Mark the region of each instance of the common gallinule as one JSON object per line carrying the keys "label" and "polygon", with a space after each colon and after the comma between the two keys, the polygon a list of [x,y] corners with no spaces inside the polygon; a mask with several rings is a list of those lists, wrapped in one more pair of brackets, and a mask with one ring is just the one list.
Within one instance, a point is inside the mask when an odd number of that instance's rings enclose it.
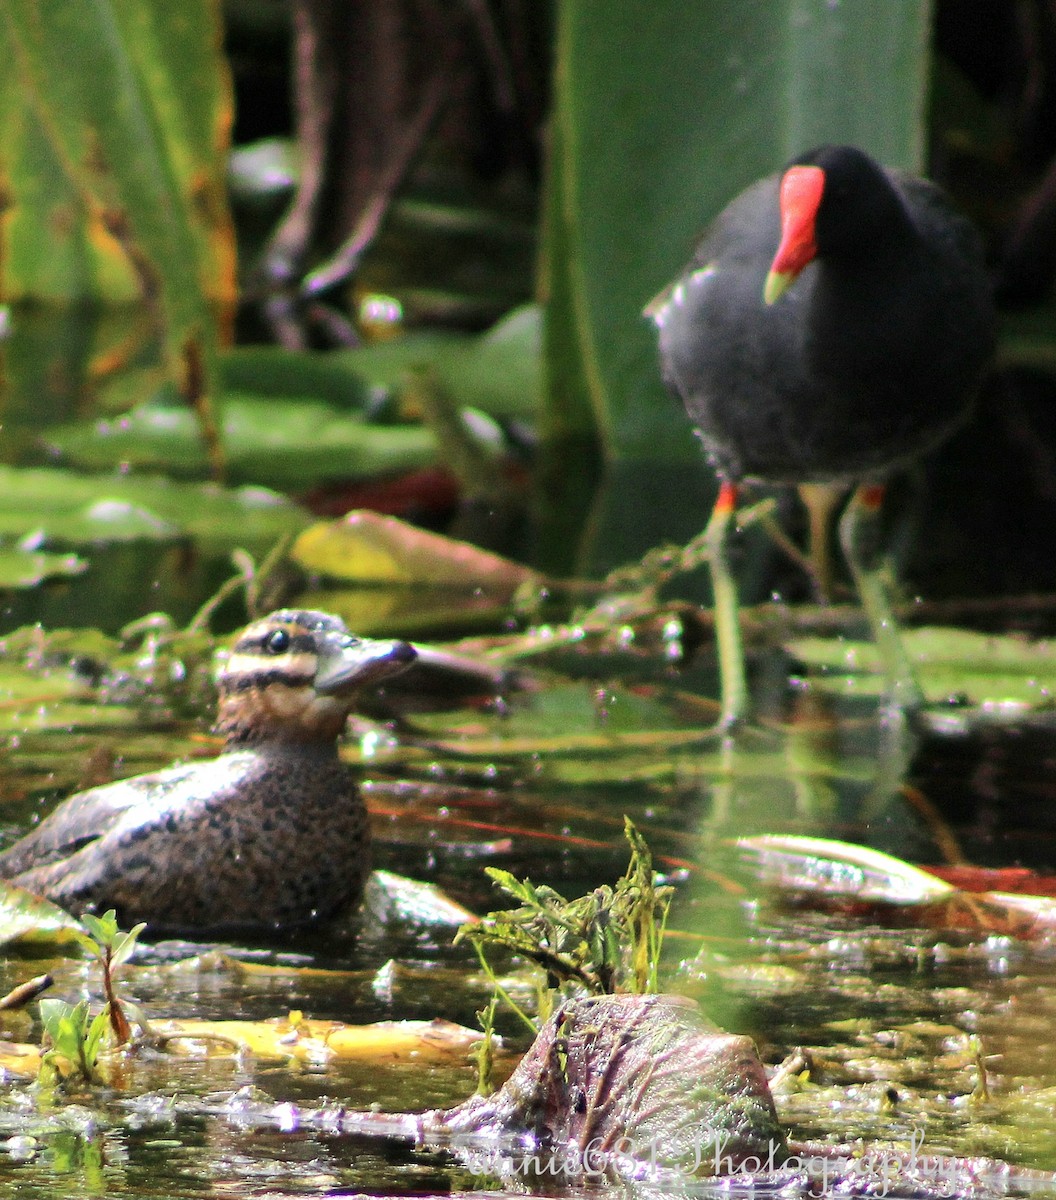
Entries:
{"label": "common gallinule", "polygon": [[687,269],[646,309],[658,327],[660,360],[664,381],[683,401],[722,483],[704,539],[714,586],[725,726],[744,715],[747,701],[735,591],[725,555],[726,536],[741,484],[859,484],[840,523],[841,541],[887,670],[892,700],[902,705],[920,699],[883,586],[862,556],[865,519],[878,515],[884,475],[942,442],[965,417],[993,349],[995,320],[980,239],[935,185],[911,175],[883,168],[856,147],[824,146],[796,158],[784,171],[755,183],[733,200],[710,226]]}
{"label": "common gallinule", "polygon": [[359,900],[369,869],[369,833],[366,810],[351,769],[338,758],[337,740],[360,691],[407,668],[417,656],[409,643],[368,641],[352,636],[337,617],[311,610],[279,610],[244,629],[219,677],[218,731],[226,740],[220,756],[112,783],[71,796],[35,829],[0,855],[0,876],[78,912],[115,908],[123,924],[143,920],[153,927],[188,930],[275,929],[325,918]]}

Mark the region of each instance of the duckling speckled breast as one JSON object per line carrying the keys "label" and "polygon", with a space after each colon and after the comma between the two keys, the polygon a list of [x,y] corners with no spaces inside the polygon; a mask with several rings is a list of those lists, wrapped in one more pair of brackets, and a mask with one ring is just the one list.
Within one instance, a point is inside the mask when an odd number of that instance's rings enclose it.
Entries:
{"label": "duckling speckled breast", "polygon": [[322,919],[357,902],[369,869],[369,834],[366,812],[351,770],[337,756],[337,739],[361,689],[406,668],[416,655],[408,643],[366,641],[351,636],[339,619],[320,612],[281,610],[249,626],[240,636],[219,679],[218,731],[225,736],[225,751],[215,759],[125,780],[71,796],[32,832],[0,855],[0,876],[75,911],[116,909],[122,922],[145,921],[154,928],[202,929],[283,927]]}

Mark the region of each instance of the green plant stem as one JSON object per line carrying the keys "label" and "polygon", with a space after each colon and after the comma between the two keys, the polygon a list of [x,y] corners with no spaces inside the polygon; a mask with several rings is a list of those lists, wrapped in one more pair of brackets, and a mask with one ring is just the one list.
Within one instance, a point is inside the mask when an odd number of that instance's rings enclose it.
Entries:
{"label": "green plant stem", "polygon": [[736,584],[729,566],[727,551],[729,525],[735,514],[737,493],[734,485],[724,482],[703,535],[713,591],[715,630],[720,676],[721,699],[720,728],[730,729],[747,715],[748,698]]}
{"label": "green plant stem", "polygon": [[482,947],[478,942],[474,941],[474,948],[483,969],[496,995],[501,998],[525,1025],[534,1038],[538,1033],[538,1028],[536,1024],[513,999],[508,992],[501,984],[487,960]]}

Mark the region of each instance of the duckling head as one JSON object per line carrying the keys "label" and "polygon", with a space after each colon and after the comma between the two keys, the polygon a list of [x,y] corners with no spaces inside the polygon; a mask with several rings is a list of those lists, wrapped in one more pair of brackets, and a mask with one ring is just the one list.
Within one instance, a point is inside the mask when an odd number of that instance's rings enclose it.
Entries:
{"label": "duckling head", "polygon": [[354,637],[338,617],[318,611],[283,609],[251,624],[240,634],[218,679],[219,699],[216,728],[230,746],[260,743],[332,745],[342,729],[360,691],[405,669],[416,659],[416,650],[403,641],[375,641]]}

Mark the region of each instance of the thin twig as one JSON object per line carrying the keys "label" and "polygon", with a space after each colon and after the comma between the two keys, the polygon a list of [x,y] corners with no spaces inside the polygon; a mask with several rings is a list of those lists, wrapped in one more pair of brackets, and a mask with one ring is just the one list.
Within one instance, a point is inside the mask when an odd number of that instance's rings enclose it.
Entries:
{"label": "thin twig", "polygon": [[390,208],[395,194],[421,149],[449,94],[452,77],[452,63],[449,56],[435,72],[426,86],[419,110],[403,132],[379,178],[378,184],[365,206],[350,236],[332,257],[305,277],[300,288],[302,297],[311,298],[341,283],[354,274],[364,253],[374,240]]}
{"label": "thin twig", "polygon": [[485,0],[462,0],[464,5],[478,34],[493,84],[495,99],[501,112],[511,114],[515,111],[516,97],[512,67],[498,31],[494,16]]}

